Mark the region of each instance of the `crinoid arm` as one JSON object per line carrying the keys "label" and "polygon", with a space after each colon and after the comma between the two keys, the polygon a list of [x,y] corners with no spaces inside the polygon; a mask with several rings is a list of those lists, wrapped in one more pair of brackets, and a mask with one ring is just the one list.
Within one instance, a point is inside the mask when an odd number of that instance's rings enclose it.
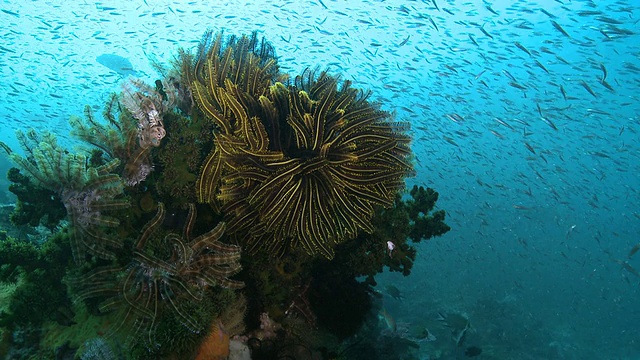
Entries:
{"label": "crinoid arm", "polygon": [[[260,109],[252,109],[255,103],[246,100],[247,93],[228,92],[224,94],[220,112],[230,114],[226,124],[227,129],[216,135],[211,161],[216,166],[206,166],[198,183],[206,189],[200,199],[205,201],[216,193],[227,222],[228,232],[245,244],[249,250],[265,249],[275,255],[281,255],[291,248],[300,247],[310,255],[320,254],[332,259],[336,244],[355,237],[359,231],[373,232],[371,221],[375,206],[392,207],[396,194],[404,188],[404,178],[413,172],[406,124],[392,121],[390,113],[380,110],[378,105],[368,100],[368,94],[351,87],[348,81],[343,81],[326,73],[307,70],[288,86],[276,83],[257,99]],[[237,89],[225,79],[225,89]]]}
{"label": "crinoid arm", "polygon": [[11,155],[12,159],[23,170],[32,177],[37,185],[57,193],[65,207],[72,225],[71,248],[75,262],[81,264],[85,262],[87,254],[106,259],[115,259],[113,251],[121,246],[120,240],[104,230],[118,226],[119,222],[116,218],[106,215],[106,213],[128,207],[129,203],[123,197],[123,184],[118,174],[111,173],[120,164],[117,158],[101,166],[95,167],[88,165],[85,154],[72,154],[57,145],[55,136],[46,132],[40,136],[33,130],[25,134],[19,131],[17,135],[21,145],[28,157],[23,157],[16,154]]}
{"label": "crinoid arm", "polygon": [[162,225],[166,215],[165,205],[159,202],[156,214],[141,230],[141,234],[134,246],[131,263],[123,267],[105,267],[96,269],[86,275],[74,279],[72,283],[77,289],[76,300],[85,300],[93,298],[101,298],[100,310],[105,312],[115,310],[121,320],[115,330],[125,327],[133,330],[145,332],[148,343],[154,347],[156,326],[167,316],[173,316],[188,330],[195,333],[203,332],[206,325],[195,315],[189,309],[204,298],[205,291],[215,286],[233,289],[239,289],[245,285],[241,282],[229,278],[241,270],[240,259],[240,247],[221,242],[226,224],[220,223],[213,229],[193,239],[190,238],[196,218],[196,207],[190,203],[186,222],[182,234],[164,230]]}

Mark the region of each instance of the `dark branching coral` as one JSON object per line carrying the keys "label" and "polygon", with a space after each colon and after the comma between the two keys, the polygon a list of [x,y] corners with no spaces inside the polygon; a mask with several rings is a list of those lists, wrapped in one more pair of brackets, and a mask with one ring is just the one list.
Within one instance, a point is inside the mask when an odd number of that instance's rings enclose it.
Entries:
{"label": "dark branching coral", "polygon": [[439,194],[435,190],[421,186],[414,185],[410,192],[411,200],[406,202],[407,211],[412,222],[412,229],[408,237],[413,241],[418,242],[423,239],[429,239],[436,236],[440,236],[449,231],[450,227],[444,222],[445,216],[445,210],[439,210],[431,213],[438,199]]}
{"label": "dark branching coral", "polygon": [[196,102],[201,109],[218,127],[212,152],[203,167],[197,186],[198,201],[214,203],[220,201],[228,223],[228,232],[249,244],[249,249],[266,248],[273,254],[282,254],[288,249],[300,246],[309,254],[321,254],[328,258],[333,257],[335,245],[355,236],[359,230],[372,231],[371,219],[375,205],[392,206],[396,194],[404,185],[404,178],[411,174],[409,138],[406,134],[407,124],[389,121],[390,114],[368,101],[368,94],[351,87],[349,81],[342,82],[324,72],[306,71],[287,87],[278,81],[274,60],[263,54],[264,44],[256,50],[257,40],[244,38],[236,42],[232,37],[223,52],[220,34],[211,46],[204,40],[197,61],[187,56],[185,70],[194,69],[190,78]]}
{"label": "dark branching coral", "polygon": [[9,218],[13,224],[18,226],[27,225],[35,227],[42,224],[52,231],[58,226],[59,222],[65,218],[67,213],[56,192],[37,186],[33,183],[29,177],[22,174],[18,168],[11,168],[7,174],[7,179],[13,183],[9,187],[9,191],[15,194],[17,198],[16,206]]}
{"label": "dark branching coral", "polygon": [[182,235],[170,232],[164,236],[156,236],[165,218],[166,212],[163,204],[159,202],[157,214],[143,227],[142,232],[134,247],[132,262],[124,267],[111,266],[98,268],[85,275],[72,280],[72,285],[79,289],[75,300],[83,300],[91,298],[102,298],[99,309],[104,312],[112,310],[120,312],[121,325],[126,325],[145,330],[148,335],[149,344],[155,346],[154,336],[156,328],[166,312],[170,312],[185,327],[192,332],[200,333],[205,325],[188,310],[189,304],[202,300],[206,289],[215,285],[232,289],[242,288],[243,283],[228,278],[240,271],[240,247],[225,244],[219,241],[224,231],[225,226],[222,222],[212,230],[193,239],[191,235],[196,216],[195,206],[191,204]]}
{"label": "dark branching coral", "polygon": [[[409,191],[409,196],[404,198],[398,193],[393,207],[386,209],[379,207],[374,214],[374,223],[378,225],[372,234],[361,234],[353,241],[340,244],[338,254],[331,264],[326,264],[334,269],[341,268],[340,273],[348,278],[368,277],[368,283],[375,284],[374,276],[382,271],[385,266],[391,271],[400,272],[406,276],[410,274],[416,255],[416,250],[411,242],[415,243],[445,234],[451,228],[444,222],[445,216],[445,210],[434,211],[438,195],[433,189],[415,186]],[[395,247],[391,254],[386,245],[389,240]]]}
{"label": "dark branching coral", "polygon": [[[376,208],[373,221],[377,226],[372,234],[360,233],[356,239],[339,244],[336,249],[336,257],[332,260],[318,259],[313,262],[311,269],[312,279],[311,286],[308,292],[312,310],[317,316],[319,325],[330,330],[334,334],[342,338],[353,335],[360,327],[370,313],[375,275],[381,272],[386,267],[391,271],[401,272],[406,276],[410,274],[417,252],[411,243],[442,235],[450,229],[444,222],[445,211],[433,211],[439,194],[430,188],[414,186],[405,199],[398,193],[392,207],[387,209],[380,206]],[[395,249],[390,253],[386,245],[387,240],[395,243]]]}
{"label": "dark branching coral", "polygon": [[55,320],[62,321],[56,317],[68,308],[68,300],[66,296],[66,288],[60,281],[70,260],[69,250],[64,234],[58,233],[43,244],[39,245],[10,238],[0,240],[0,282],[19,284],[7,304],[8,313],[0,313],[0,326],[11,329],[28,324],[37,329],[45,320]]}
{"label": "dark branching coral", "polygon": [[33,129],[26,134],[18,130],[17,137],[26,155],[24,158],[12,152],[11,157],[22,170],[31,176],[36,185],[56,193],[64,205],[72,225],[71,249],[76,263],[83,263],[87,253],[105,259],[115,259],[112,249],[121,247],[120,241],[102,232],[103,227],[114,227],[119,224],[118,220],[103,213],[128,207],[128,202],[115,198],[123,193],[123,185],[119,176],[110,172],[120,163],[117,159],[98,167],[88,166],[86,156],[79,154],[70,154],[57,145],[56,139],[52,134],[46,133],[40,136]]}

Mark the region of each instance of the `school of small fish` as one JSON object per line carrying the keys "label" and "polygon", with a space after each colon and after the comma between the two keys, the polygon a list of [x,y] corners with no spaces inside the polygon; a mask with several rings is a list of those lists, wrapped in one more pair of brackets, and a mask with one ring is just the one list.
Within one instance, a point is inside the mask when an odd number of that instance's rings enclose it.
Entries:
{"label": "school of small fish", "polygon": [[[248,33],[256,29],[274,44],[282,70],[295,75],[307,67],[327,68],[362,88],[370,89],[383,108],[412,124],[417,177],[408,181],[435,188],[440,194],[439,207],[445,209],[452,231],[430,250],[445,263],[463,264],[487,280],[502,275],[501,284],[523,289],[529,281],[561,281],[565,292],[579,292],[583,287],[620,291],[640,281],[640,256],[633,256],[640,248],[640,91],[640,3],[630,0],[521,0],[509,1],[455,0],[389,1],[360,0],[258,1],[214,1],[205,6],[196,1],[131,1],[117,5],[90,1],[61,5],[53,1],[34,1],[38,10],[29,10],[15,0],[0,4],[0,68],[2,72],[2,141],[14,145],[13,129],[33,127],[53,130],[65,138],[68,116],[81,113],[85,103],[100,110],[109,92],[116,91],[123,76],[96,62],[101,53],[127,58],[139,77],[155,78],[149,60],[168,62],[179,47],[194,47],[206,29],[223,30],[228,34]],[[573,274],[558,280],[557,273]]]}

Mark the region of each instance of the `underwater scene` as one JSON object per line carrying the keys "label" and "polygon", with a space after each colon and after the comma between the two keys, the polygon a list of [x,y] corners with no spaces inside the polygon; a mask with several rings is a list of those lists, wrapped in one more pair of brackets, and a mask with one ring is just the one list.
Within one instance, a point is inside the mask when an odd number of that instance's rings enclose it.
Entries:
{"label": "underwater scene", "polygon": [[0,359],[172,359],[183,360],[260,359],[402,359],[639,359],[640,248],[640,3],[630,0],[455,1],[451,0],[147,1],[0,1],[2,93],[0,107]]}

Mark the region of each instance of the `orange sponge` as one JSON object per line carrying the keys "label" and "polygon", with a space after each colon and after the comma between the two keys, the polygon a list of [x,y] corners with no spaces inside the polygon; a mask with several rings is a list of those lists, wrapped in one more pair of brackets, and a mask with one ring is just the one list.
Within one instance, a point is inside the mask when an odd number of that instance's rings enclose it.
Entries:
{"label": "orange sponge", "polygon": [[204,340],[199,349],[195,360],[221,360],[226,359],[229,355],[229,344],[230,340],[229,336],[222,328],[219,319],[213,321],[209,331],[209,335]]}

